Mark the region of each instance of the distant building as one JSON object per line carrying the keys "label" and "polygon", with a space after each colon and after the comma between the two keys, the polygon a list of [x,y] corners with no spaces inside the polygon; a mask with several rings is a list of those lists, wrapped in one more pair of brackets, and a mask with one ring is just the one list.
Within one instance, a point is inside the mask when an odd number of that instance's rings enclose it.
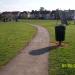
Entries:
{"label": "distant building", "polygon": [[24,19],[28,18],[28,13],[25,11],[21,12],[20,13],[20,19]]}
{"label": "distant building", "polygon": [[64,10],[65,14],[66,14],[66,18],[69,20],[73,20],[74,18],[74,10]]}
{"label": "distant building", "polygon": [[30,12],[27,12],[27,16],[29,20],[31,17],[31,16]]}
{"label": "distant building", "polygon": [[1,13],[2,19],[2,20],[6,22],[9,21],[15,20],[16,17],[19,17],[20,13],[21,12],[14,11],[16,12],[5,12]]}
{"label": "distant building", "polygon": [[43,11],[36,11],[32,10],[31,14],[31,18],[34,19],[50,19],[50,11],[45,11],[47,10]]}
{"label": "distant building", "polygon": [[13,17],[13,16],[11,12],[4,12],[0,15],[2,16],[2,20],[6,22],[9,21],[11,21]]}
{"label": "distant building", "polygon": [[19,11],[7,12],[0,13],[0,20],[9,21],[11,21],[17,19],[52,19],[53,20],[60,19],[60,18],[62,14],[62,12],[64,12],[66,16],[67,19],[69,20],[73,20],[75,17],[75,10],[63,10],[65,11],[59,10],[54,10],[50,11],[46,10],[42,10],[36,11],[38,10],[33,10],[30,12],[26,11],[20,12]]}

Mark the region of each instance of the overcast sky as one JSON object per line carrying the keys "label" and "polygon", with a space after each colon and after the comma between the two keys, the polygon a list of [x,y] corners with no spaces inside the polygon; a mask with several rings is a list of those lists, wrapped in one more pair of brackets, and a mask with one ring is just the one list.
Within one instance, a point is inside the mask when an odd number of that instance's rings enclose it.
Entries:
{"label": "overcast sky", "polygon": [[62,10],[67,9],[75,9],[75,0],[0,0],[0,11],[18,11],[16,10],[21,11],[26,11],[24,10],[29,11],[33,10],[31,9],[35,10],[39,10],[40,7],[43,7],[48,10],[53,10],[59,8],[60,9],[64,9]]}

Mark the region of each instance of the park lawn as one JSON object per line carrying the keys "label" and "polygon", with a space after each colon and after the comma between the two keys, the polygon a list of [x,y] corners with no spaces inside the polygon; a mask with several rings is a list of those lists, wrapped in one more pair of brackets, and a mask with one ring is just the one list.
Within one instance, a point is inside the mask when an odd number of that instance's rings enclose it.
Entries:
{"label": "park lawn", "polygon": [[36,33],[36,29],[30,25],[25,23],[26,22],[7,22],[5,23],[1,22],[0,25],[0,68],[8,62],[9,62],[9,60],[16,56],[25,46],[26,48],[26,46],[31,40]]}
{"label": "park lawn", "polygon": [[[49,75],[75,75],[75,25],[72,24],[72,26],[70,22],[70,25],[69,24],[66,28],[66,34],[65,45],[66,46],[62,47],[56,49],[50,50],[49,55]],[[46,28],[47,28],[50,34],[50,42],[55,42],[55,32],[54,28],[57,22],[58,21],[52,20],[34,20],[30,21],[31,23],[44,26]]]}

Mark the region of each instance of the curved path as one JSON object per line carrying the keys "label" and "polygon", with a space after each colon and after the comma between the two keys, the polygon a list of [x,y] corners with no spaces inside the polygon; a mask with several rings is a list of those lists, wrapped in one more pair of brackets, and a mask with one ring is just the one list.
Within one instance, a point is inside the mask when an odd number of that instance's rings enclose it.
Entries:
{"label": "curved path", "polygon": [[44,28],[40,26],[35,25],[35,26],[37,29],[37,34],[36,35],[26,48],[22,50],[22,52],[18,55],[2,69],[0,71],[0,75],[48,75],[48,52],[45,51],[48,51],[49,43],[49,35],[48,31]]}

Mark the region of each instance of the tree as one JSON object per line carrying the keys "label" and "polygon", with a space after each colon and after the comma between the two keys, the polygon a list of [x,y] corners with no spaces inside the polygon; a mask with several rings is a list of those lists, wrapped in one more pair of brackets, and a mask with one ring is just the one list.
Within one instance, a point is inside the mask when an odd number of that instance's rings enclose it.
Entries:
{"label": "tree", "polygon": [[40,11],[44,11],[45,10],[44,7],[40,7]]}

